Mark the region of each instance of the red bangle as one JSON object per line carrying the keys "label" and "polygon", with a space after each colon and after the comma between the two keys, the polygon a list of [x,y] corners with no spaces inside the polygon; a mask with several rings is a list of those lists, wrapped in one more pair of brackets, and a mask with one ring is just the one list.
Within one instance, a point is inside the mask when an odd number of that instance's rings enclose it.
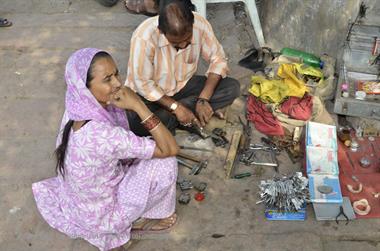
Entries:
{"label": "red bangle", "polygon": [[144,127],[146,130],[150,131],[154,129],[160,124],[160,120],[159,119],[156,115],[152,113],[152,114],[142,121],[141,123]]}

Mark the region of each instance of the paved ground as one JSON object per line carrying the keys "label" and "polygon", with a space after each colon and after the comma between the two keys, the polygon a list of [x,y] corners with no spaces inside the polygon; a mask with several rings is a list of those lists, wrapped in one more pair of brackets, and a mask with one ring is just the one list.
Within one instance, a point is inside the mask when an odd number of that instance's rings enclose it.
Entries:
{"label": "paved ground", "polygon": [[[13,27],[0,30],[0,98],[1,102],[0,113],[0,251],[19,251],[23,250],[40,251],[50,250],[57,251],[91,251],[97,249],[82,240],[72,240],[49,227],[38,214],[31,192],[31,183],[54,175],[54,161],[52,157],[57,129],[62,115],[65,86],[63,76],[65,62],[70,54],[78,48],[91,46],[109,50],[115,59],[125,77],[130,35],[144,17],[126,14],[121,4],[112,8],[105,8],[90,0],[73,1],[65,0],[0,0],[0,16],[5,16],[14,22]],[[267,169],[257,177],[240,180],[225,181],[222,167],[225,150],[218,150],[210,157],[211,165],[197,179],[209,183],[207,199],[201,203],[193,201],[187,206],[178,206],[179,224],[172,233],[151,239],[138,241],[130,250],[327,250],[363,250],[367,251],[380,250],[380,220],[362,220],[353,222],[346,226],[343,224],[337,225],[333,222],[316,222],[312,209],[308,207],[308,219],[304,222],[269,222],[264,219],[262,205],[256,205],[257,198],[257,184],[260,179],[272,176],[274,171]],[[235,18],[232,4],[216,5],[209,7],[209,18],[230,59],[231,75],[241,80],[244,87],[248,82],[250,72],[236,66],[236,62],[250,45],[252,40],[252,29],[246,25],[247,21],[238,9]],[[298,165],[292,165],[286,156],[280,156],[281,169],[284,173],[300,169]],[[235,118],[241,111],[242,101],[238,99],[233,108]],[[221,238],[212,238],[213,233],[223,235]],[[200,66],[201,73],[204,66]]]}

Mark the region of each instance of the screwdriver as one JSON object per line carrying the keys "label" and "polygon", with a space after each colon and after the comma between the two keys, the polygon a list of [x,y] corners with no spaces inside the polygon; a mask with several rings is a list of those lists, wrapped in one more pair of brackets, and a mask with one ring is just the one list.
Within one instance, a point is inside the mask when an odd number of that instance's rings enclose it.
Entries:
{"label": "screwdriver", "polygon": [[233,178],[235,179],[239,179],[247,177],[251,177],[249,176],[253,175],[249,172],[245,172],[247,173],[242,173],[234,175]]}

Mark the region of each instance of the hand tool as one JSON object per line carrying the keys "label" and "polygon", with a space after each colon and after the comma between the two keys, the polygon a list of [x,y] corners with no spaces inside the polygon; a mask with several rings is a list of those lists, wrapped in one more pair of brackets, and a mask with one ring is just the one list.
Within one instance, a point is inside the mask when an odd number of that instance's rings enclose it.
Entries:
{"label": "hand tool", "polygon": [[182,160],[177,158],[178,163],[181,164],[186,167],[190,169],[189,175],[198,175],[204,167],[200,164],[198,164],[192,165]]}
{"label": "hand tool", "polygon": [[276,144],[274,143],[269,139],[262,137],[261,140],[264,144],[268,145],[272,150],[270,151],[273,164],[274,163],[275,163],[274,168],[277,173],[279,172],[278,166],[278,161],[276,157],[275,151],[278,151]]}
{"label": "hand tool", "polygon": [[249,172],[245,172],[247,173],[242,173],[234,175],[233,178],[236,179],[240,179],[246,177],[250,177],[251,175],[251,173]]}
{"label": "hand tool", "polygon": [[194,187],[197,191],[201,192],[205,191],[207,187],[207,183],[203,182],[201,182],[196,184],[195,183]]}
{"label": "hand tool", "polygon": [[178,156],[192,161],[200,163],[201,161],[202,163],[202,160],[198,158],[188,154],[181,152],[180,152],[176,155]]}
{"label": "hand tool", "polygon": [[[270,166],[274,167],[276,172],[278,172],[278,164],[275,152],[279,152],[277,148],[273,148],[269,146],[260,145],[256,144],[251,144],[248,150],[245,151],[240,154],[240,159],[239,157],[240,162],[245,164],[246,165],[255,165]],[[269,152],[271,160],[271,162],[266,162],[258,161],[257,158],[257,154],[260,150],[261,151]]]}
{"label": "hand tool", "polygon": [[341,215],[345,218],[346,222],[346,226],[349,222],[349,219],[347,215],[345,214],[343,206],[340,206],[340,211],[338,215],[336,216],[335,220],[338,225],[339,223],[338,219]]}
{"label": "hand tool", "polygon": [[206,160],[202,160],[191,155],[190,155],[183,153],[181,153],[181,152],[177,154],[177,156],[193,161],[198,163],[198,170],[194,172],[198,174],[200,173],[202,169],[206,168],[208,164],[208,161]]}
{"label": "hand tool", "polygon": [[181,190],[182,191],[189,190],[193,188],[192,182],[189,180],[184,179],[183,181],[182,179],[182,181],[178,183]]}
{"label": "hand tool", "polygon": [[212,132],[210,136],[211,136],[213,142],[217,147],[219,146],[223,148],[229,143],[228,139],[224,136],[226,136],[226,132],[223,129],[219,128],[214,128]]}
{"label": "hand tool", "polygon": [[179,145],[180,149],[191,150],[200,151],[213,152],[213,151],[212,149],[202,148],[192,147],[184,146],[180,146]]}
{"label": "hand tool", "polygon": [[205,131],[203,127],[200,127],[195,124],[193,124],[192,127],[193,131],[203,139],[207,139],[207,138],[211,136]]}
{"label": "hand tool", "polygon": [[189,193],[181,193],[179,197],[178,202],[181,204],[188,204],[190,201],[191,197]]}

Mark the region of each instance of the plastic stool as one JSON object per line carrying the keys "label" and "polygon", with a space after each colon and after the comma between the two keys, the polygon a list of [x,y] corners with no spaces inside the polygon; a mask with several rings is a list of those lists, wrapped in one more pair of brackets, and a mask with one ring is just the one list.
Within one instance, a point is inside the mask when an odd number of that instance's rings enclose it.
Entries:
{"label": "plastic stool", "polygon": [[193,4],[196,6],[197,12],[201,15],[206,18],[206,4],[209,3],[218,3],[239,2],[243,2],[246,6],[248,10],[249,15],[254,28],[255,34],[257,38],[260,47],[263,47],[265,44],[265,42],[258,13],[255,0],[192,0]]}

